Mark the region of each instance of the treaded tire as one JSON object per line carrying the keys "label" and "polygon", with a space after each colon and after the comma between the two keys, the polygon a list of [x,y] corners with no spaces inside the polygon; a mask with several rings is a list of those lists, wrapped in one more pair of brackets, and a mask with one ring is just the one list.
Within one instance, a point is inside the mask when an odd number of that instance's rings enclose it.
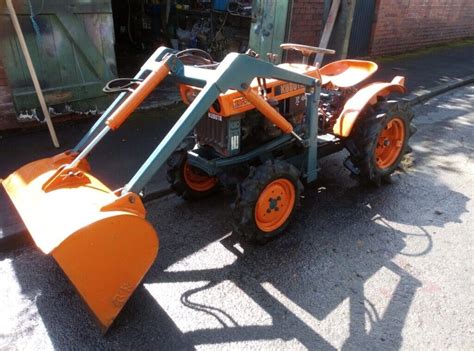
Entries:
{"label": "treaded tire", "polygon": [[167,161],[168,170],[167,171],[167,180],[176,194],[186,200],[194,200],[204,198],[209,196],[217,190],[219,186],[217,182],[211,189],[204,191],[197,191],[191,188],[186,181],[184,174],[187,157],[187,151],[193,149],[195,142],[194,138],[188,136],[172,154]]}
{"label": "treaded tire", "polygon": [[[289,163],[282,161],[267,161],[266,163],[255,168],[252,167],[248,176],[237,188],[237,197],[235,202],[232,206],[234,223],[234,231],[246,241],[252,243],[263,244],[274,238],[283,232],[286,228],[294,215],[295,211],[300,205],[300,197],[303,190],[303,185],[299,179],[300,173],[298,169]],[[258,199],[267,185],[279,179],[285,179],[290,181],[294,188],[295,199],[293,207],[289,216],[278,228],[270,232],[260,230],[256,222],[256,208]]]}
{"label": "treaded tire", "polygon": [[[380,101],[376,106],[368,108],[364,115],[360,118],[346,143],[346,147],[350,154],[349,159],[356,168],[359,179],[363,182],[371,183],[380,186],[381,182],[390,182],[390,176],[399,166],[405,155],[412,151],[408,144],[410,137],[416,132],[416,128],[412,123],[414,115],[408,105],[397,101]],[[378,168],[376,158],[376,150],[379,137],[382,132],[386,127],[388,123],[395,119],[402,120],[404,129],[404,136],[400,152],[394,161],[384,168]]]}

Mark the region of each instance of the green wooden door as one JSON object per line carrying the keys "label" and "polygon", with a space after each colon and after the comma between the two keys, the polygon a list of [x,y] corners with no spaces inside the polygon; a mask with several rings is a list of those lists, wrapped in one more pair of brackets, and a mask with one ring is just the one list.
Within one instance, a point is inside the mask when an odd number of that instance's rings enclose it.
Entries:
{"label": "green wooden door", "polygon": [[[48,106],[53,109],[53,114],[58,113],[78,112],[83,113],[103,110],[110,100],[101,90],[105,82],[116,76],[116,68],[114,46],[113,20],[110,0],[85,1],[81,0],[15,0],[14,5]],[[4,64],[11,90],[18,118],[22,120],[41,118],[39,105],[30,76],[7,10],[4,2],[0,2],[0,56]]]}
{"label": "green wooden door", "polygon": [[280,62],[282,51],[279,46],[284,42],[286,33],[289,4],[289,0],[253,0],[253,6],[252,21],[250,33],[249,47],[260,55],[262,59],[267,59],[265,54],[270,53],[277,54]]}

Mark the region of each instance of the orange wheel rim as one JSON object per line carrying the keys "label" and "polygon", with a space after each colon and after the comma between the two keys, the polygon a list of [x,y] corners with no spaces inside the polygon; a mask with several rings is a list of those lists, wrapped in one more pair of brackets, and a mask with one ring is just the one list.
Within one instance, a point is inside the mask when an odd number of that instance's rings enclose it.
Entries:
{"label": "orange wheel rim", "polygon": [[391,167],[397,160],[402,150],[405,139],[405,124],[400,118],[396,117],[388,122],[384,129],[380,132],[377,142],[375,153],[376,166],[380,169],[385,169]]}
{"label": "orange wheel rim", "polygon": [[270,182],[264,189],[259,197],[255,207],[255,219],[257,227],[262,231],[267,232],[271,232],[281,227],[287,220],[291,214],[295,204],[296,193],[294,184],[289,179],[281,178]]}
{"label": "orange wheel rim", "polygon": [[184,179],[187,185],[193,190],[199,192],[204,192],[212,189],[217,183],[217,177],[211,177],[205,174],[201,174],[191,166],[185,161],[183,172]]}

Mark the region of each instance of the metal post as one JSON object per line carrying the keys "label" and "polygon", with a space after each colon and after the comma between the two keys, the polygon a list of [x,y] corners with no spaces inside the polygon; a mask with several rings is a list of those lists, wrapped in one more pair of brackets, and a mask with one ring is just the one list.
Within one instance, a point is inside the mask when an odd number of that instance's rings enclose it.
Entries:
{"label": "metal post", "polygon": [[311,92],[306,94],[307,100],[307,115],[309,119],[309,144],[307,166],[307,182],[309,183],[317,179],[318,167],[317,149],[318,129],[318,110],[321,88],[321,80],[315,80],[314,90]]}

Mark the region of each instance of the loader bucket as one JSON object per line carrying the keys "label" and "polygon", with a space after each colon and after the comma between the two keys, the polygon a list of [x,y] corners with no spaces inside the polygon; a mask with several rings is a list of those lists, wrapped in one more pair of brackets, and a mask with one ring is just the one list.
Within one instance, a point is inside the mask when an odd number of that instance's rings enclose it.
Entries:
{"label": "loader bucket", "polygon": [[66,152],[57,156],[33,162],[22,167],[5,179],[2,183],[24,222],[36,244],[44,253],[52,255],[74,286],[97,320],[104,333],[107,330],[151,266],[156,257],[159,245],[157,234],[149,222],[145,220],[145,209],[140,199],[136,194],[130,193],[120,196],[115,194],[97,179],[90,174],[88,164],[83,161],[79,166],[82,174],[81,181],[75,183],[74,179],[50,191],[43,191],[43,185],[59,167],[71,161],[75,156]]}

